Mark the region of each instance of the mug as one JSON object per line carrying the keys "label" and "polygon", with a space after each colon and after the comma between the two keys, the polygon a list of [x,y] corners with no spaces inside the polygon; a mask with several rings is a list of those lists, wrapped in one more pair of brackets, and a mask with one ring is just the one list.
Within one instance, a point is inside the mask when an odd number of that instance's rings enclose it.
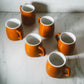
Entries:
{"label": "mug", "polygon": [[69,77],[70,75],[70,68],[66,66],[66,59],[64,55],[60,52],[55,51],[51,53],[50,52],[46,65],[46,71],[49,76],[56,78]]}
{"label": "mug", "polygon": [[26,25],[31,25],[35,23],[35,7],[33,5],[29,4],[25,3],[27,4],[21,5],[20,6],[21,15],[22,23]]}
{"label": "mug", "polygon": [[57,33],[56,35],[57,45],[57,50],[61,52],[65,55],[71,55],[73,53],[75,46],[76,41],[76,37],[73,33],[69,32],[65,32],[61,33]]}
{"label": "mug", "polygon": [[53,36],[54,30],[54,19],[52,17],[48,16],[44,16],[42,17],[38,17],[39,29],[39,34],[43,37],[47,37],[48,38]]}
{"label": "mug", "polygon": [[14,41],[18,40],[22,40],[23,36],[23,30],[22,26],[21,21],[17,20],[19,19],[13,18],[8,20],[7,20],[5,24],[6,28],[6,32],[9,39]]}
{"label": "mug", "polygon": [[42,43],[41,38],[38,34],[33,33],[29,34],[26,38],[25,45],[25,50],[27,55],[31,57],[33,57],[44,56],[45,54],[45,50],[42,46]]}

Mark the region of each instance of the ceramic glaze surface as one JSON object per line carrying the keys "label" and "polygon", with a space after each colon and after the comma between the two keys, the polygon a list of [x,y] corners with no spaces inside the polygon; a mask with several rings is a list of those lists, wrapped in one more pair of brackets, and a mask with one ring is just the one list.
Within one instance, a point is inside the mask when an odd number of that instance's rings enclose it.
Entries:
{"label": "ceramic glaze surface", "polygon": [[57,78],[69,77],[70,75],[70,68],[66,66],[66,60],[65,56],[61,53],[59,52],[55,52],[55,51],[51,53],[50,52],[48,59],[46,63],[46,71],[48,75],[52,77]]}
{"label": "ceramic glaze surface", "polygon": [[[21,15],[22,23],[26,25],[31,25],[35,23],[35,16],[36,18],[35,13],[35,7],[34,9],[33,5],[29,5],[27,6],[21,5],[20,7]],[[31,6],[32,6],[32,7],[31,8]]]}
{"label": "ceramic glaze surface", "polygon": [[58,55],[54,53],[53,53],[50,58],[50,61],[53,65],[58,66],[63,64],[64,62],[63,58]]}
{"label": "ceramic glaze surface", "polygon": [[25,48],[25,50],[28,56],[34,57],[43,56],[45,55],[45,50],[42,46],[41,37],[37,34],[32,34],[34,33],[30,34],[26,37]]}
{"label": "ceramic glaze surface", "polygon": [[72,35],[68,36],[67,34],[62,34],[61,36],[61,33],[57,33],[56,35],[57,43],[57,50],[61,52],[65,55],[69,55],[73,54],[73,53],[75,46],[76,41],[76,37],[74,35],[74,39],[70,36]]}
{"label": "ceramic glaze surface", "polygon": [[6,32],[9,39],[14,41],[18,40],[22,40],[23,38],[23,29],[20,21],[16,19],[9,19],[5,24],[6,28]]}
{"label": "ceramic glaze surface", "polygon": [[54,32],[54,19],[52,17],[48,16],[43,16],[42,18],[40,17],[38,18],[39,26],[39,34],[43,37],[47,37],[48,38],[53,36]]}

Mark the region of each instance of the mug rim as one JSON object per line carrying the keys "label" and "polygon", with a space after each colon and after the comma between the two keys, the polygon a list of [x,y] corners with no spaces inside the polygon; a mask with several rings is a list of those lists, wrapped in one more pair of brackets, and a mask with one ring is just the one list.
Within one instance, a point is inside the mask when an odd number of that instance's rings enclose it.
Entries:
{"label": "mug rim", "polygon": [[[26,3],[24,4],[23,4],[21,9],[23,9],[21,10],[27,13],[30,13],[34,11],[35,9],[35,7],[31,4]],[[32,7],[32,11],[27,11],[23,10],[24,5],[25,6],[29,6]]]}
{"label": "mug rim", "polygon": [[[54,51],[50,53],[48,58],[48,62],[54,67],[58,68],[63,67],[66,63],[66,58],[63,53],[56,51]],[[53,53],[55,53],[61,57],[62,57],[62,58],[64,61],[64,63],[60,65],[54,65],[52,62],[51,64],[50,57]]]}
{"label": "mug rim", "polygon": [[[41,39],[40,35],[36,33],[31,33],[27,35],[25,39],[25,42],[30,45],[32,46],[36,46],[40,44],[42,40]],[[36,37],[39,41],[39,43],[35,44],[31,44],[28,42],[27,41],[28,36],[32,36]]]}
{"label": "mug rim", "polygon": [[[60,36],[60,39],[64,43],[69,45],[74,44],[76,42],[76,36],[72,33],[71,32],[62,32]],[[65,42],[61,39],[63,34],[68,34],[68,35],[71,34],[73,36],[71,37],[74,41],[70,43],[67,43]],[[72,37],[74,37],[72,38]],[[73,38],[74,38],[74,39]]]}
{"label": "mug rim", "polygon": [[[41,16],[40,23],[46,26],[50,26],[54,24],[54,19],[50,16],[43,16],[42,18]],[[43,18],[48,18],[52,20],[52,23],[50,24],[44,24],[42,21]]]}
{"label": "mug rim", "polygon": [[[16,29],[20,27],[22,23],[21,22],[19,19],[16,18],[11,18],[7,20],[5,23],[5,27],[9,28],[9,29]],[[18,23],[18,26],[17,27],[13,27],[13,28],[10,27],[7,24],[9,21],[15,21],[16,23]],[[15,20],[16,20],[16,21]]]}

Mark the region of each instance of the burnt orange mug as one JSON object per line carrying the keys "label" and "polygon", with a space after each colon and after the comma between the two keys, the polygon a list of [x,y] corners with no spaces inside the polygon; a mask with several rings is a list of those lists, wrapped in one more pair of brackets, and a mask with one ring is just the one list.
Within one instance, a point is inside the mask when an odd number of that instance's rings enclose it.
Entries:
{"label": "burnt orange mug", "polygon": [[47,37],[48,38],[53,36],[54,32],[54,19],[52,17],[48,16],[44,16],[42,17],[38,17],[39,29],[39,34],[43,37]]}
{"label": "burnt orange mug", "polygon": [[58,33],[56,34],[57,46],[57,50],[61,52],[65,55],[69,55],[73,54],[73,53],[75,46],[76,41],[76,37],[73,33],[69,32],[64,32],[62,33]]}
{"label": "burnt orange mug", "polygon": [[66,59],[64,55],[65,54],[60,53],[62,52],[53,51],[53,52],[49,54],[49,56],[47,60],[46,67],[46,71],[49,76],[56,78],[69,77],[70,75],[70,68],[66,66]]}
{"label": "burnt orange mug", "polygon": [[25,50],[27,55],[31,57],[33,57],[44,56],[45,54],[45,50],[42,46],[42,42],[41,38],[38,34],[32,33],[28,35],[27,36],[25,40]]}
{"label": "burnt orange mug", "polygon": [[10,18],[12,19],[7,20],[5,24],[6,28],[6,32],[9,39],[14,41],[18,40],[22,40],[23,36],[23,30],[22,25],[20,20],[19,22],[19,20],[15,18]]}
{"label": "burnt orange mug", "polygon": [[22,23],[26,25],[31,25],[35,23],[35,7],[31,4],[26,3],[20,6],[21,15]]}

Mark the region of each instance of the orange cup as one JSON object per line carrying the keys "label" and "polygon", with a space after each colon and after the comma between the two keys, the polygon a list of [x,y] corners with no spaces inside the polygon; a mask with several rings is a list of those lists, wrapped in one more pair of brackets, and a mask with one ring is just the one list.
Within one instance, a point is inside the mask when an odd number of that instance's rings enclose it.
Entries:
{"label": "orange cup", "polygon": [[18,40],[22,40],[23,36],[23,30],[21,22],[17,19],[15,18],[14,18],[7,20],[7,22],[5,24],[6,28],[6,32],[9,39],[14,41]]}
{"label": "orange cup", "polygon": [[61,52],[65,55],[71,55],[73,52],[75,47],[76,39],[75,35],[73,33],[69,32],[65,32],[61,33],[57,33],[56,35],[57,45],[57,50]]}
{"label": "orange cup", "polygon": [[42,16],[44,17],[40,17],[38,18],[39,28],[39,34],[43,37],[48,37],[48,38],[53,36],[54,30],[54,19],[52,17],[48,16]]}
{"label": "orange cup", "polygon": [[55,51],[51,53],[50,52],[46,65],[46,71],[49,76],[56,78],[69,77],[70,75],[70,67],[69,69],[66,65],[66,58],[65,57],[62,53]]}
{"label": "orange cup", "polygon": [[26,25],[31,25],[35,23],[35,7],[33,5],[29,4],[26,3],[26,4],[20,6],[21,15],[22,23]]}
{"label": "orange cup", "polygon": [[32,33],[30,34],[26,37],[25,46],[25,50],[28,56],[33,57],[44,56],[45,54],[45,50],[42,46],[42,43],[41,38],[38,34]]}

